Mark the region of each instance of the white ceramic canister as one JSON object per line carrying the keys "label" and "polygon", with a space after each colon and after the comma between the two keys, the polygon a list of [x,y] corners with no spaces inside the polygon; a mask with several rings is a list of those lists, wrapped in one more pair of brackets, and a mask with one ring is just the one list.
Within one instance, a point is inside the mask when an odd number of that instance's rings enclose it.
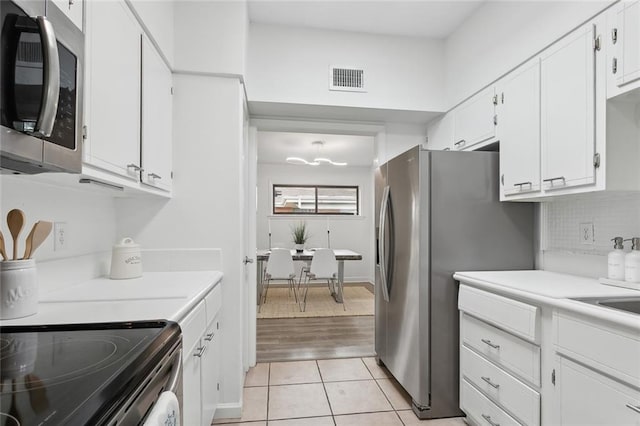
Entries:
{"label": "white ceramic canister", "polygon": [[28,259],[24,260],[18,260],[4,261],[0,262],[0,320],[12,319],[26,317],[37,313],[38,307],[38,296],[37,273],[35,259]]}
{"label": "white ceramic canister", "polygon": [[128,279],[141,277],[143,273],[140,245],[135,243],[131,237],[125,237],[117,244],[113,246],[110,273],[110,279]]}

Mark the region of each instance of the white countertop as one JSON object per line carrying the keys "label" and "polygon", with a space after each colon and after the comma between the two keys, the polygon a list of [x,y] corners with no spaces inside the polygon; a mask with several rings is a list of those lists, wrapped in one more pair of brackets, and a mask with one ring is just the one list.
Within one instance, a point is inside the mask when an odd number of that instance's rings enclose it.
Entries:
{"label": "white countertop", "polygon": [[484,271],[456,272],[453,277],[465,284],[484,289],[510,297],[527,300],[537,304],[548,305],[580,313],[640,330],[640,316],[609,308],[590,304],[574,300],[571,298],[584,298],[599,297],[603,298],[632,297],[640,298],[640,291],[622,288],[600,284],[597,279],[587,278],[551,272],[535,270],[523,271]]}
{"label": "white countertop", "polygon": [[82,323],[163,319],[179,321],[213,288],[221,281],[223,274],[217,271],[199,271],[195,272],[146,272],[141,278],[126,280],[111,280],[107,278],[99,278],[83,282],[72,286],[39,295],[38,314],[18,319],[0,321],[0,325],[26,325],[72,323]]}

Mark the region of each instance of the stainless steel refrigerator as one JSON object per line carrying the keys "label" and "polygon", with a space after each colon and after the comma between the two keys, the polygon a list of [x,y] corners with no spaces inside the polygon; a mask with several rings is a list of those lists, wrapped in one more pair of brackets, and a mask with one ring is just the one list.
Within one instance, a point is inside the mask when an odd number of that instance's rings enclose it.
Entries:
{"label": "stainless steel refrigerator", "polygon": [[415,147],[377,168],[375,183],[377,258],[375,293],[375,347],[378,361],[385,366],[412,397],[414,411],[420,418],[437,418],[463,416],[459,406],[459,314],[457,308],[458,283],[451,277],[455,271],[532,269],[534,260],[533,233],[533,204],[499,202],[499,173],[498,152],[482,152],[428,151]]}

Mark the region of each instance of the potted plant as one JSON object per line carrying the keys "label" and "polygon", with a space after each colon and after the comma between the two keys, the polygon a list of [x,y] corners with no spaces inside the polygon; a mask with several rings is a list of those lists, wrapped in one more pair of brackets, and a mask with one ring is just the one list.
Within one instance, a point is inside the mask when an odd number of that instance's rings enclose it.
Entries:
{"label": "potted plant", "polygon": [[291,228],[292,232],[293,241],[295,245],[296,252],[302,252],[304,249],[304,245],[309,237],[306,226],[306,222],[300,222]]}

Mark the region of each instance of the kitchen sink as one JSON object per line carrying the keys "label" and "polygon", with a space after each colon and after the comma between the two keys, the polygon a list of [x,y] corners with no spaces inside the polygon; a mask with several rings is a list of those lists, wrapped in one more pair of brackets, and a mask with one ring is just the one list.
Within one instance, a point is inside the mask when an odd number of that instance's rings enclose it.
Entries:
{"label": "kitchen sink", "polygon": [[605,306],[604,307],[618,310],[638,315],[640,315],[640,297],[632,297],[630,298],[580,298],[572,299],[578,301],[595,305]]}

